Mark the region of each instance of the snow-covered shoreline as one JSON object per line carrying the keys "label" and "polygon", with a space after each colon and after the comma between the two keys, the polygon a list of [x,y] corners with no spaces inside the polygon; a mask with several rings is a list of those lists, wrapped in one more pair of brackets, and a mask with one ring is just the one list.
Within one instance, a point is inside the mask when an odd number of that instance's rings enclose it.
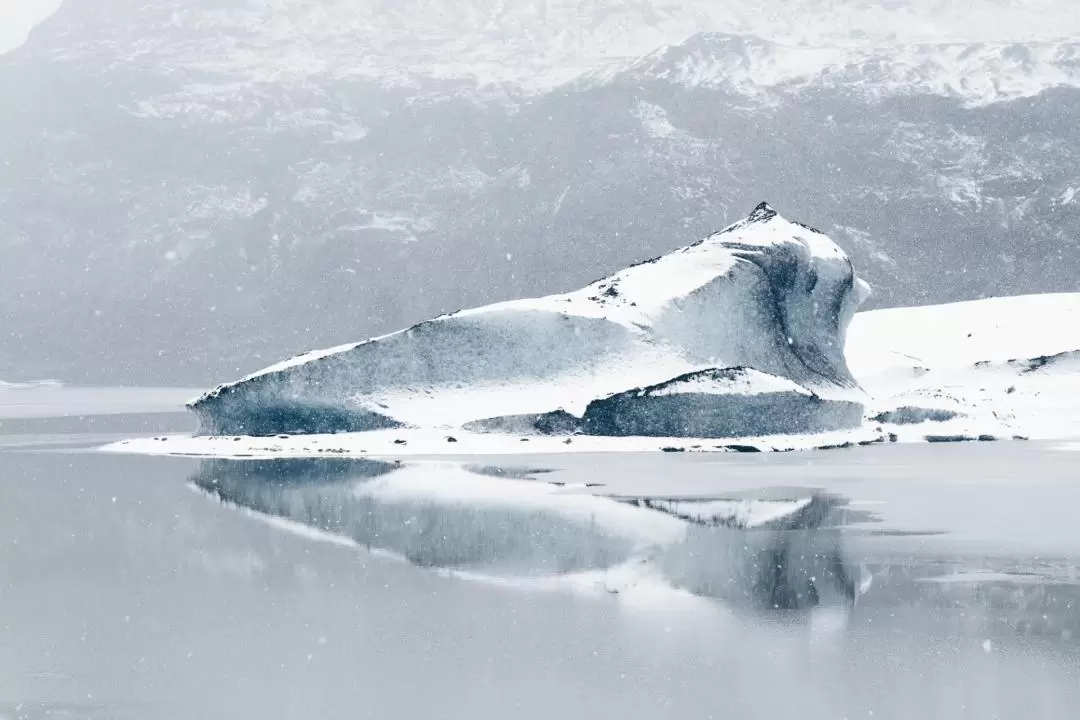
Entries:
{"label": "snow-covered shoreline", "polygon": [[934,306],[880,310],[857,315],[849,330],[847,352],[849,367],[872,399],[866,408],[868,419],[901,408],[937,409],[957,416],[952,420],[901,426],[903,436],[918,431],[937,436],[963,435],[1055,439],[1080,438],[1080,313],[1080,293],[1004,297]]}
{"label": "snow-covered shoreline", "polygon": [[[804,450],[894,441],[903,442],[1026,438],[1064,441],[1062,447],[1079,447],[1080,423],[1080,364],[1070,352],[1080,347],[1080,293],[997,298],[938,306],[878,310],[857,314],[850,328],[846,355],[853,374],[869,395],[865,423],[857,430],[805,435],[717,439],[511,435],[467,432],[455,428],[395,429],[360,433],[274,437],[219,436],[209,437],[176,436],[132,439],[104,447],[110,452],[211,457],[299,457],[356,456],[403,458],[433,456],[608,452],[711,452]],[[944,410],[956,415],[947,421],[892,424],[870,419],[903,408]]]}
{"label": "snow-covered shoreline", "polygon": [[668,452],[783,452],[886,443],[887,436],[869,429],[805,435],[782,435],[751,438],[696,438],[557,436],[521,436],[492,433],[474,433],[451,429],[396,429],[351,433],[265,437],[172,435],[124,440],[104,447],[104,451],[136,454],[231,458],[302,458],[347,457],[400,458],[484,455],[503,456],[530,454]]}

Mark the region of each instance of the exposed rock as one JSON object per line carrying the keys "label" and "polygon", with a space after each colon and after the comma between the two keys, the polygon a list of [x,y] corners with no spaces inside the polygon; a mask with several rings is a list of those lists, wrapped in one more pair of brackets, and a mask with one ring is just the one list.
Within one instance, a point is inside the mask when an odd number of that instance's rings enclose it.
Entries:
{"label": "exposed rock", "polygon": [[616,394],[589,404],[581,424],[586,434],[609,436],[711,437],[717,438],[809,433],[859,426],[864,406],[854,402],[824,399],[792,382],[746,368],[725,368],[691,373],[657,385]]}
{"label": "exposed rock", "polygon": [[869,418],[874,422],[898,425],[918,424],[924,422],[944,422],[960,417],[960,413],[950,410],[938,408],[924,408],[912,406],[905,406],[885,411]]}

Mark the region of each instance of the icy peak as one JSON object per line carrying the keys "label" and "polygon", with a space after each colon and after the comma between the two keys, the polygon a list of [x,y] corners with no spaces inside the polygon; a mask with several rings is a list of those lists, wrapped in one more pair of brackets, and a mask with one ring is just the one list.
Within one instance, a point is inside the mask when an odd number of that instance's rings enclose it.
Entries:
{"label": "icy peak", "polygon": [[719,231],[712,234],[707,240],[728,249],[742,249],[747,243],[755,245],[795,242],[805,246],[812,255],[835,258],[843,255],[839,247],[819,230],[803,223],[786,219],[766,200],[756,206],[748,216]]}
{"label": "icy peak", "polygon": [[778,213],[766,200],[757,205],[747,218],[746,223],[764,223],[778,217]]}

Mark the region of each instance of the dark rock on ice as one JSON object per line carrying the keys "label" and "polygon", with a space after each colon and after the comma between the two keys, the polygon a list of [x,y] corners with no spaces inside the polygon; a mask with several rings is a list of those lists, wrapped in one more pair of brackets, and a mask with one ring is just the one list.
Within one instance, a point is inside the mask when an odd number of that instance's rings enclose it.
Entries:
{"label": "dark rock on ice", "polygon": [[733,452],[744,453],[760,453],[763,451],[759,447],[750,445],[736,444],[731,444],[729,445],[721,446],[722,448]]}
{"label": "dark rock on ice", "polygon": [[[238,434],[257,436],[274,436],[282,433],[301,434],[312,434],[354,432],[402,427],[402,423],[381,414],[347,404],[333,404],[323,401],[308,403],[297,400],[291,400],[266,393],[264,397],[226,388],[213,404],[212,411],[204,405],[191,406],[199,420],[199,433],[207,435]],[[256,413],[252,411],[251,402],[259,409]]]}
{"label": "dark rock on ice", "polygon": [[855,447],[855,444],[849,441],[844,441],[846,442],[818,446],[814,449],[821,450],[827,450],[850,449]]}
{"label": "dark rock on ice", "polygon": [[876,422],[889,424],[900,425],[918,424],[924,422],[944,422],[960,417],[960,413],[951,410],[936,408],[924,408],[912,406],[903,406],[874,415],[870,419]]}
{"label": "dark rock on ice", "polygon": [[589,403],[582,422],[585,434],[609,436],[704,437],[729,437],[808,433],[858,426],[862,420],[862,404],[839,400],[827,400],[789,381],[746,368],[728,368],[695,372],[650,387],[631,390]]}
{"label": "dark rock on ice", "polygon": [[505,416],[473,421],[465,424],[464,429],[474,432],[485,433],[499,433],[521,435],[571,435],[581,432],[581,419],[563,410],[545,413]]}

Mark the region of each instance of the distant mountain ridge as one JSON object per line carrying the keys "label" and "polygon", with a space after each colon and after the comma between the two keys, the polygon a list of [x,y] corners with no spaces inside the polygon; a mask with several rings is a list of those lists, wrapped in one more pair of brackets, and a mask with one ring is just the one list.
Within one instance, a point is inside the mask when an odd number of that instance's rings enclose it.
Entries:
{"label": "distant mountain ridge", "polygon": [[765,196],[834,237],[876,289],[877,305],[927,303],[1014,293],[1075,290],[1080,272],[1080,148],[1077,44],[1080,16],[1046,14],[1051,2],[952,4],[915,0],[889,7],[808,0],[765,13],[762,5],[693,1],[588,3],[530,0],[433,2],[69,0],[20,49],[0,57],[0,137],[6,138],[0,172],[0,376],[13,380],[46,376],[76,381],[207,383],[302,349],[385,332],[456,308],[563,291],[706,235]]}
{"label": "distant mountain ridge", "polygon": [[610,81],[625,73],[627,78],[664,81],[682,87],[724,89],[750,96],[761,96],[771,91],[791,92],[826,89],[845,91],[878,101],[892,97],[927,95],[958,99],[971,108],[1035,96],[1048,89],[1080,87],[1080,40],[1021,43],[933,43],[874,46],[791,46],[770,42],[754,36],[709,33],[696,35],[679,45],[664,47],[616,72],[610,68],[594,75],[594,82]]}

